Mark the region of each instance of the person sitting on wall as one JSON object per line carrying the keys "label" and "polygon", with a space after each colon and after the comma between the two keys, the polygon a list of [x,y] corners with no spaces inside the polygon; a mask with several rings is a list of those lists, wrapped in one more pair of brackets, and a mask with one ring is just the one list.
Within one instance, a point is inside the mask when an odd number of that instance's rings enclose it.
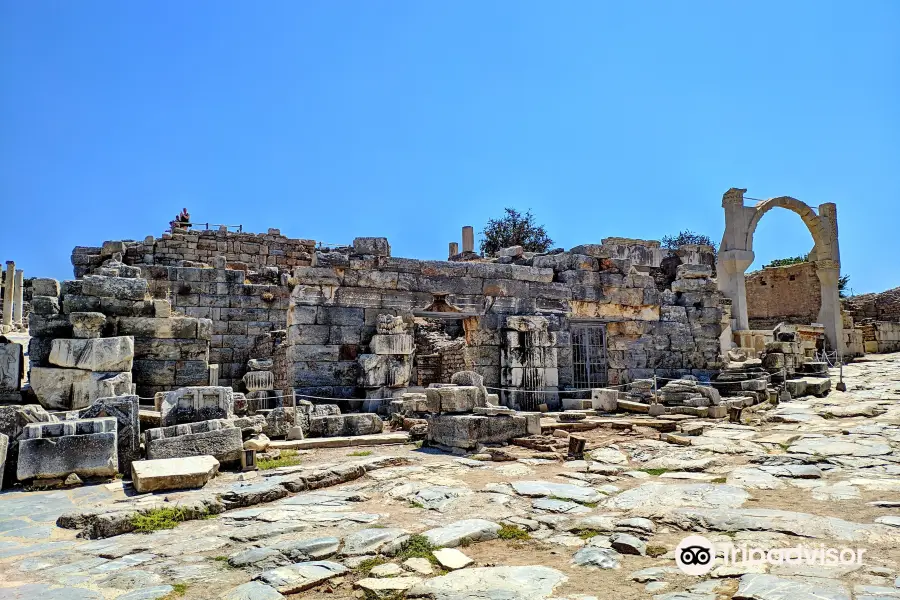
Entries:
{"label": "person sitting on wall", "polygon": [[176,217],[175,220],[171,221],[170,225],[172,229],[179,228],[189,228],[191,224],[190,219],[190,215],[185,207]]}

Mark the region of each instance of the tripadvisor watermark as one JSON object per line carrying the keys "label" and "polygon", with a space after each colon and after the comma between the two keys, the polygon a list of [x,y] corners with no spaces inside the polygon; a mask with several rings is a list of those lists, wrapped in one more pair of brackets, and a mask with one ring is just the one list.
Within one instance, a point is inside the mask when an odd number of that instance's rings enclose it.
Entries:
{"label": "tripadvisor watermark", "polygon": [[739,546],[731,545],[723,546],[717,554],[717,547],[705,537],[693,535],[685,538],[676,546],[675,557],[677,566],[686,574],[698,576],[703,575],[719,564],[726,566],[736,565],[771,564],[800,564],[828,566],[862,564],[863,556],[867,549],[860,548],[839,548],[827,547],[823,544],[815,545],[800,544],[792,547],[763,549],[745,544]]}

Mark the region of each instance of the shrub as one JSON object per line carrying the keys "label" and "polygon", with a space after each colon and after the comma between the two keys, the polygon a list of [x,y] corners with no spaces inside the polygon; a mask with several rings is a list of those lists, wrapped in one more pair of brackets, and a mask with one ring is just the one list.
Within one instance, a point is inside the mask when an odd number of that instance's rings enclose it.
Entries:
{"label": "shrub", "polygon": [[295,450],[283,450],[278,459],[262,459],[257,461],[257,466],[259,470],[269,470],[281,467],[292,466],[298,465],[302,462],[300,457]]}
{"label": "shrub", "polygon": [[137,532],[144,533],[148,533],[159,530],[176,528],[177,524],[192,519],[189,511],[184,508],[179,507],[156,508],[140,513],[136,514],[131,517],[131,523]]}
{"label": "shrub", "polygon": [[530,539],[529,533],[517,526],[504,524],[498,532],[499,539],[506,540],[525,540]]}
{"label": "shrub", "polygon": [[420,534],[414,534],[402,543],[397,556],[401,561],[410,558],[424,558],[434,563],[437,562],[432,552],[437,548],[424,536]]}

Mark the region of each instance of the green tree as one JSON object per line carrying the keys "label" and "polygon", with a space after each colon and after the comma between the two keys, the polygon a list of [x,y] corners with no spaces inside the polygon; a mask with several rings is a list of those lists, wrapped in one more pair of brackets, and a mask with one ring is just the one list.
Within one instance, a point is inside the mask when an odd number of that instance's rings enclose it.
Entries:
{"label": "green tree", "polygon": [[534,217],[530,209],[523,214],[513,208],[504,208],[505,214],[502,218],[489,220],[482,232],[483,238],[480,245],[482,253],[487,256],[497,253],[500,249],[518,245],[528,252],[546,252],[554,242],[547,234],[544,227],[536,224]]}
{"label": "green tree", "polygon": [[839,293],[840,298],[844,298],[848,297],[847,288],[849,283],[850,275],[844,275],[839,277],[838,283],[838,287]]}
{"label": "green tree", "polygon": [[690,230],[683,230],[674,236],[664,236],[661,241],[662,247],[668,249],[676,249],[680,246],[689,244],[706,245],[712,246],[714,250],[718,247],[709,236],[702,234],[696,233]]}
{"label": "green tree", "polygon": [[806,256],[795,256],[786,258],[776,259],[764,265],[763,264],[763,268],[780,267],[803,263],[807,262],[808,260]]}

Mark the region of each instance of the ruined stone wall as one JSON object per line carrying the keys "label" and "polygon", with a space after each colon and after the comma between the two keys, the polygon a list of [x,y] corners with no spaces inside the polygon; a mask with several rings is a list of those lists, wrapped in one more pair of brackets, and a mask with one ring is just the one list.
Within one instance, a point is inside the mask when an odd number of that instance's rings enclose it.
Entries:
{"label": "ruined stone wall", "polygon": [[211,230],[189,230],[163,234],[158,238],[149,235],[143,242],[129,241],[106,242],[100,247],[79,246],[75,248],[72,255],[75,277],[79,278],[93,271],[116,252],[122,252],[122,261],[128,265],[178,265],[183,261],[212,264],[214,257],[224,257],[227,263],[236,267],[244,265],[250,270],[258,271],[265,267],[277,267],[287,269],[297,266],[309,266],[312,262],[316,243],[312,240],[286,238],[274,229],[265,234],[242,233]]}
{"label": "ruined stone wall", "polygon": [[209,364],[219,364],[219,385],[241,389],[241,378],[247,371],[247,361],[252,358],[263,359],[273,358],[273,345],[272,332],[286,327],[289,287],[274,283],[251,283],[244,271],[218,268],[156,266],[141,266],[142,274],[148,279],[151,296],[169,300],[174,311],[189,317],[212,320],[212,329],[209,345]]}
{"label": "ruined stone wall", "polygon": [[866,319],[872,319],[882,321],[900,322],[900,286],[884,292],[860,295],[845,299],[844,304],[847,311],[858,321]]}
{"label": "ruined stone wall", "polygon": [[900,351],[900,323],[881,321],[869,321],[857,327],[862,330],[865,352],[870,353],[887,353]]}
{"label": "ruined stone wall", "polygon": [[435,293],[448,293],[450,303],[467,315],[474,315],[474,326],[466,329],[468,359],[489,386],[501,386],[502,351],[506,342],[507,318],[512,315],[541,315],[549,321],[549,347],[555,350],[554,380],[543,381],[544,387],[556,389],[574,386],[570,330],[571,322],[608,323],[609,383],[615,385],[639,377],[658,375],[671,377],[691,373],[708,376],[710,370],[719,369],[719,336],[722,330],[722,299],[707,268],[679,268],[680,276],[667,291],[659,292],[652,277],[632,271],[630,260],[610,258],[611,252],[600,245],[584,245],[567,252],[534,256],[523,263],[426,261],[380,256],[361,256],[348,252],[334,263],[341,267],[302,267],[294,269],[288,318],[287,361],[291,372],[287,379],[304,393],[333,397],[350,397],[356,394],[360,370],[356,357],[368,351],[379,314],[411,316],[432,304]]}
{"label": "ruined stone wall", "polygon": [[[169,303],[150,299],[148,282],[144,278],[92,275],[82,280],[66,281],[60,286],[53,280],[42,280],[42,289],[35,291],[29,329],[30,379],[34,393],[45,407],[59,409],[84,408],[75,404],[79,400],[96,399],[108,380],[124,386],[122,393],[130,393],[133,382],[139,395],[148,400],[156,392],[194,385],[205,385],[208,381],[208,358],[212,324],[209,320],[171,314]],[[81,344],[89,343],[81,340],[100,338],[130,339],[126,367],[119,366],[122,361],[116,361],[116,368],[91,366],[91,359],[102,365],[110,362],[107,355],[117,356],[121,349],[102,347],[86,349],[79,347],[71,361],[69,355],[54,358],[53,347],[74,338]],[[88,390],[79,396],[79,386]],[[92,331],[85,332],[89,324]]]}
{"label": "ruined stone wall", "polygon": [[770,329],[780,322],[807,324],[817,322],[821,303],[821,289],[814,262],[806,262],[782,267],[771,267],[747,274],[745,279],[750,329]]}

